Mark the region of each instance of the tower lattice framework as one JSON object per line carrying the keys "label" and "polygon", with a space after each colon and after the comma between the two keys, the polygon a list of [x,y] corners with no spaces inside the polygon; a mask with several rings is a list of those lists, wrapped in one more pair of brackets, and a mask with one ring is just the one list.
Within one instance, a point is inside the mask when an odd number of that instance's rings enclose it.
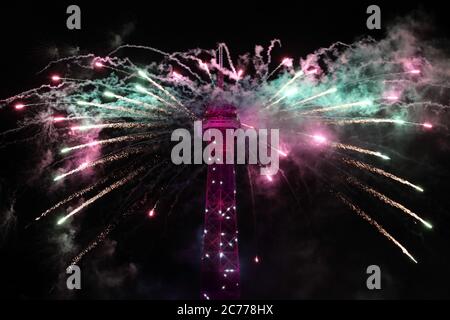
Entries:
{"label": "tower lattice framework", "polygon": [[222,156],[223,164],[212,164],[208,165],[206,188],[206,201],[204,223],[202,262],[202,299],[235,299],[240,297],[240,270],[238,244],[238,232],[236,206],[236,195],[235,168],[234,164],[225,164],[226,155],[234,145],[227,145],[225,137],[225,129],[236,129],[240,127],[235,107],[227,104],[209,106],[203,125],[203,129],[217,129],[221,131],[224,138]]}

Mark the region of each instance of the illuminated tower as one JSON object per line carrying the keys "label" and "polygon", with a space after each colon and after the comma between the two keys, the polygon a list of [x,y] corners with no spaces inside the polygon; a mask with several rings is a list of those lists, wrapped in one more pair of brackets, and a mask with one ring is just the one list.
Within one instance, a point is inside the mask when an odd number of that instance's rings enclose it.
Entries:
{"label": "illuminated tower", "polygon": [[[238,246],[238,234],[236,210],[235,168],[234,164],[212,164],[208,166],[206,189],[206,203],[204,223],[202,262],[202,299],[237,299],[240,295],[239,281],[240,273]],[[235,107],[227,104],[219,104],[208,107],[203,126],[204,130],[212,128],[220,130],[225,138],[225,129],[236,129],[240,127]],[[234,145],[228,145],[224,139],[222,158],[226,160],[226,154]]]}

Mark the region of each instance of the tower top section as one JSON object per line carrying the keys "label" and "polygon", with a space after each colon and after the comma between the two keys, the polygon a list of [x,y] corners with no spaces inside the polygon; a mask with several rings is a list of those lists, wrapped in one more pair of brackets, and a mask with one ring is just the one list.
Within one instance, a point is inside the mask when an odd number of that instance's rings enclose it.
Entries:
{"label": "tower top section", "polygon": [[236,107],[228,103],[215,103],[208,106],[207,110],[205,113],[203,127],[204,129],[213,128],[218,128],[216,129],[225,128],[232,128],[236,129],[240,127],[240,123],[237,116],[237,111]]}

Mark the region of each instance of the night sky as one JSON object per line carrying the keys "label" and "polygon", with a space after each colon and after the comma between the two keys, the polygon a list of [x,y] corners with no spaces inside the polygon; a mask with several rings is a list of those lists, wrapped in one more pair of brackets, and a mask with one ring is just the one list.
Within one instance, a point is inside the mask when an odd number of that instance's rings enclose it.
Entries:
{"label": "night sky", "polygon": [[[432,233],[419,227],[394,210],[355,192],[355,199],[376,217],[383,216],[389,229],[420,259],[416,266],[366,223],[337,203],[328,193],[327,185],[311,177],[304,177],[309,184],[307,193],[300,182],[292,181],[292,187],[300,200],[298,205],[289,186],[281,184],[275,196],[271,191],[256,193],[257,228],[253,225],[247,179],[238,179],[238,204],[242,290],[242,298],[295,299],[430,299],[450,297],[450,217],[449,180],[450,149],[448,131],[415,137],[410,147],[397,150],[406,156],[396,172],[414,178],[427,187],[424,194],[403,193],[392,187],[391,191],[411,207],[425,213],[435,226]],[[305,1],[264,3],[260,0],[247,3],[230,1],[169,3],[156,5],[154,1],[87,3],[78,2],[82,11],[82,31],[66,30],[66,9],[70,2],[59,1],[55,4],[1,3],[0,33],[2,44],[0,67],[2,75],[0,100],[48,81],[49,73],[37,74],[54,57],[70,55],[76,47],[83,53],[93,52],[101,57],[123,43],[148,45],[169,52],[199,47],[212,48],[219,42],[226,42],[235,56],[253,50],[256,43],[267,46],[274,37],[280,39],[283,46],[274,53],[274,60],[286,56],[299,58],[337,41],[350,43],[365,36],[381,39],[388,26],[397,19],[418,10],[429,14],[429,21],[435,28],[428,33],[437,39],[450,39],[450,25],[443,1],[429,2],[381,3],[383,30],[371,31],[366,28],[368,2],[341,1],[317,2],[306,5]],[[13,204],[16,221],[10,225],[0,224],[0,284],[2,296],[23,299],[197,299],[200,285],[200,252],[205,175],[201,175],[182,195],[170,216],[161,215],[151,220],[136,216],[124,221],[104,244],[87,256],[81,264],[83,289],[74,293],[65,291],[65,268],[73,256],[69,247],[66,251],[57,245],[64,233],[53,232],[54,224],[30,225],[34,218],[64,194],[53,189],[50,194],[39,179],[33,179],[34,167],[29,163],[35,152],[24,143],[0,148],[0,209],[2,220]],[[74,243],[81,248],[100,230],[98,223],[105,215],[100,213],[120,209],[104,200],[89,209],[90,216],[78,223]],[[366,287],[366,267],[373,264],[380,265],[382,273],[382,290],[369,291]],[[11,108],[0,109],[0,132],[13,128],[21,117]],[[295,167],[286,162],[286,175],[293,178]],[[258,266],[252,261],[256,253],[262,258]],[[239,167],[236,174],[245,178],[245,168]]]}

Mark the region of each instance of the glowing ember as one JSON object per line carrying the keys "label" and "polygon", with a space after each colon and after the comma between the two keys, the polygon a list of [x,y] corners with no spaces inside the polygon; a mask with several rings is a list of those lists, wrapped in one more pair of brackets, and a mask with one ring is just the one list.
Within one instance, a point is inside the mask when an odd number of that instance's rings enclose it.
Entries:
{"label": "glowing ember", "polygon": [[287,89],[285,93],[285,96],[290,97],[291,97],[297,94],[298,93],[298,89],[294,87]]}
{"label": "glowing ember", "polygon": [[390,101],[396,101],[400,98],[399,97],[394,95],[389,95],[391,96],[387,96],[386,99]]}
{"label": "glowing ember", "polygon": [[52,121],[55,122],[60,122],[66,120],[66,118],[61,116],[54,116],[53,118],[52,116]]}
{"label": "glowing ember", "polygon": [[248,128],[255,129],[255,127],[241,122],[241,125]]}
{"label": "glowing ember", "polygon": [[286,157],[289,155],[285,152],[280,150],[278,150],[279,155],[281,155],[282,157]]}
{"label": "glowing ember", "polygon": [[291,58],[286,57],[286,59],[285,57],[282,61],[282,64],[286,67],[291,68],[293,65],[293,59]]}
{"label": "glowing ember", "polygon": [[52,81],[55,82],[59,82],[61,79],[62,78],[58,75],[53,75],[51,78]]}
{"label": "glowing ember", "polygon": [[327,138],[324,136],[320,134],[316,134],[312,136],[314,142],[318,144],[323,144],[327,142]]}

